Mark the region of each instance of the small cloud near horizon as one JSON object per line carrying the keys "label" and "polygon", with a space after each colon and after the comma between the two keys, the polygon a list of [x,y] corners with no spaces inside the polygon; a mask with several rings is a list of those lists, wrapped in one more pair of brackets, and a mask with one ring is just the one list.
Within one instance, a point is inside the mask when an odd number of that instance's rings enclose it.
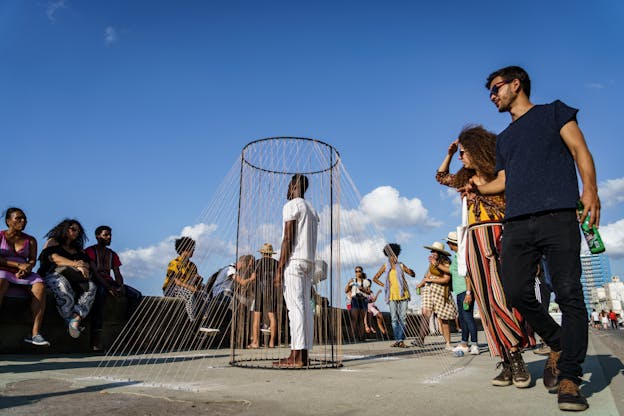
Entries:
{"label": "small cloud near horizon", "polygon": [[119,37],[118,32],[116,28],[112,26],[107,26],[104,31],[104,40],[106,45],[109,46],[115,43],[119,40]]}
{"label": "small cloud near horizon", "polygon": [[613,223],[600,227],[600,233],[606,248],[606,253],[613,259],[620,259],[624,258],[624,219],[621,219]]}
{"label": "small cloud near horizon", "polygon": [[586,87],[592,89],[601,89],[605,88],[604,84],[600,83],[593,82],[585,84]]}
{"label": "small cloud near horizon", "polygon": [[624,202],[624,177],[622,178],[610,179],[600,183],[598,187],[599,196],[602,202],[606,206],[613,206],[620,203]]}

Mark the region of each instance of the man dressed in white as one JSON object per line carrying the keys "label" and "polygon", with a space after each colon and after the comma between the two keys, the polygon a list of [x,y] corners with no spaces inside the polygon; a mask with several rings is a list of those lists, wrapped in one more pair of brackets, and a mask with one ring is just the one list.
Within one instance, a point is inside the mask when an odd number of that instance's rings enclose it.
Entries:
{"label": "man dressed in white", "polygon": [[283,215],[284,229],[279,261],[275,277],[275,285],[279,287],[283,283],[285,300],[288,311],[291,339],[291,352],[289,357],[274,362],[275,366],[290,368],[300,368],[308,365],[308,353],[313,344],[313,316],[310,300],[315,258],[319,217],[310,203],[303,198],[308,186],[308,178],[300,174],[294,174],[289,184],[287,194],[288,201],[283,208]]}

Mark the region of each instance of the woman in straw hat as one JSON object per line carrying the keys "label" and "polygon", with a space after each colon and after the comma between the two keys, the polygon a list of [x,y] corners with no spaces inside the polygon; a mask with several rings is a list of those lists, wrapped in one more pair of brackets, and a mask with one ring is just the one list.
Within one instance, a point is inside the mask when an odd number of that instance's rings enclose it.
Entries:
{"label": "woman in straw hat", "polygon": [[[493,355],[502,357],[502,372],[491,381],[494,386],[507,386],[513,384],[519,388],[529,387],[531,378],[519,349],[535,341],[527,337],[523,328],[521,316],[509,307],[502,287],[499,245],[502,233],[502,223],[505,207],[504,195],[482,195],[477,193],[467,195],[468,209],[468,225],[466,259],[475,299],[478,304],[490,351]],[[472,126],[462,130],[458,139],[451,143],[447,153],[436,174],[436,179],[440,184],[459,189],[464,187],[470,182],[479,185],[489,182],[496,176],[495,167],[495,151],[496,135],[479,126]],[[455,174],[449,174],[450,160],[458,150],[463,167]]]}
{"label": "woman in straw hat", "polygon": [[266,243],[258,250],[263,256],[255,262],[255,266],[253,272],[249,278],[239,282],[243,285],[254,283],[253,288],[253,295],[254,299],[251,341],[247,348],[255,349],[260,347],[260,331],[262,314],[267,313],[269,320],[270,337],[268,347],[274,349],[277,331],[276,311],[277,309],[277,291],[273,284],[273,280],[278,264],[277,260],[272,257],[275,253],[273,247],[270,243]]}
{"label": "woman in straw hat", "polygon": [[441,328],[442,334],[446,342],[446,350],[453,350],[450,341],[450,321],[457,319],[457,310],[455,304],[451,298],[450,287],[451,276],[449,272],[451,261],[449,252],[445,251],[443,243],[435,242],[430,246],[423,246],[430,251],[429,262],[430,264],[424,278],[416,287],[421,290],[423,319],[419,329],[419,339],[422,341],[427,334],[429,319],[434,312],[441,321]]}

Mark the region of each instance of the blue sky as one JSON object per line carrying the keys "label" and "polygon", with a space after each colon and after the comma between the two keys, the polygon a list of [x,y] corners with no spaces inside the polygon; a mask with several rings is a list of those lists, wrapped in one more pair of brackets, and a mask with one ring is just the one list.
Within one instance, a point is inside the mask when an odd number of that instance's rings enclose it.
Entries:
{"label": "blue sky", "polygon": [[[580,110],[578,119],[595,159],[603,203],[602,226],[614,274],[624,276],[624,174],[619,124],[622,97],[624,5],[615,0],[590,3],[577,1],[505,3],[447,2],[425,5],[412,2],[320,1],[316,2],[158,1],[141,2],[33,1],[3,0],[0,4],[0,134],[2,138],[3,182],[0,209],[21,206],[29,217],[28,231],[42,242],[44,233],[64,217],[77,217],[90,232],[103,222],[114,227],[113,246],[120,254],[170,245],[170,238],[195,225],[247,142],[263,137],[288,135],[319,138],[335,146],[362,196],[387,186],[397,191],[405,209],[412,209],[417,199],[427,211],[423,221],[385,228],[384,237],[403,240],[405,260],[421,275],[428,255],[421,246],[443,238],[458,220],[456,203],[434,180],[434,174],[450,143],[465,124],[478,123],[497,133],[509,123],[509,115],[497,113],[483,85],[489,72],[512,63],[526,67],[533,81],[532,101],[542,103],[559,99]],[[163,276],[150,269],[141,274],[135,266],[128,282],[149,294],[157,293]]]}

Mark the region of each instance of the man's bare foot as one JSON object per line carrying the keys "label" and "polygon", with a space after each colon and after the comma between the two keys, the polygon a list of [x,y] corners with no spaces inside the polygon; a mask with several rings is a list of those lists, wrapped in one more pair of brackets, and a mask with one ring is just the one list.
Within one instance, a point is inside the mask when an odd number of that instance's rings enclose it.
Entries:
{"label": "man's bare foot", "polygon": [[284,367],[291,366],[294,362],[295,351],[291,350],[289,357],[280,359],[278,361],[274,361],[272,364],[277,367]]}

